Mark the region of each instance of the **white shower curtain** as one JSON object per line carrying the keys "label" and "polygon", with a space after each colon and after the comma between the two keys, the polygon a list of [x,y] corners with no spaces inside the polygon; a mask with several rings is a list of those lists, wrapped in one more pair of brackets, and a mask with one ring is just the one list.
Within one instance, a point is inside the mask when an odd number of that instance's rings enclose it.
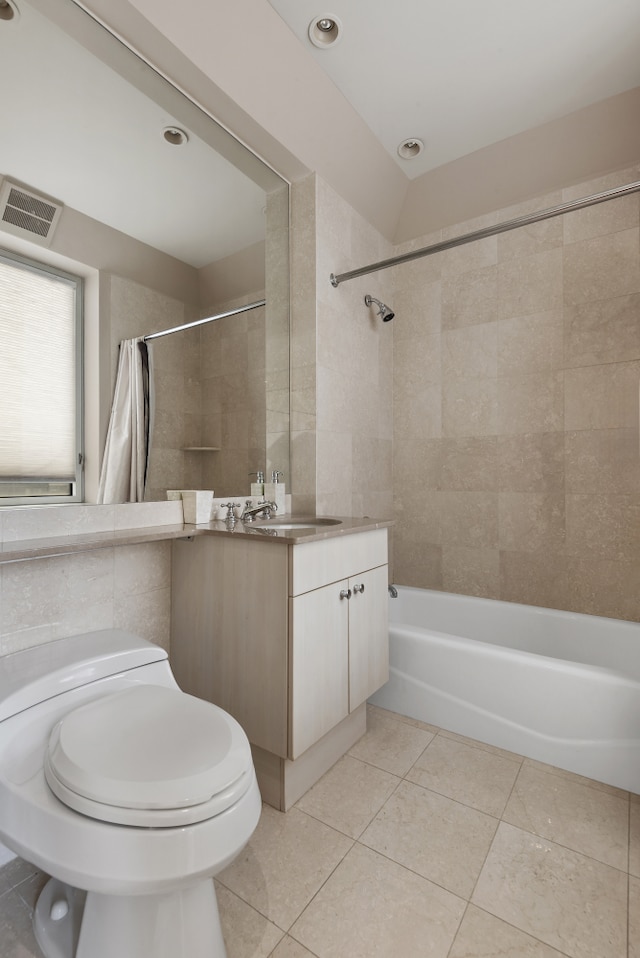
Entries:
{"label": "white shower curtain", "polygon": [[148,469],[152,424],[152,377],[150,348],[142,338],[121,341],[115,391],[103,460],[98,493],[98,503],[143,502]]}

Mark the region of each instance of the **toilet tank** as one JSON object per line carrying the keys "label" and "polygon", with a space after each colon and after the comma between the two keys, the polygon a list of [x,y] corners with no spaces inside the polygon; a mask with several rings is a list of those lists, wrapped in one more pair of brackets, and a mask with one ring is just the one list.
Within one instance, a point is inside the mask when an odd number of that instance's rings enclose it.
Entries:
{"label": "toilet tank", "polygon": [[116,629],[106,629],[61,639],[0,657],[0,722],[55,696],[106,678],[155,663],[165,662],[168,671],[168,656],[164,649],[130,633]]}

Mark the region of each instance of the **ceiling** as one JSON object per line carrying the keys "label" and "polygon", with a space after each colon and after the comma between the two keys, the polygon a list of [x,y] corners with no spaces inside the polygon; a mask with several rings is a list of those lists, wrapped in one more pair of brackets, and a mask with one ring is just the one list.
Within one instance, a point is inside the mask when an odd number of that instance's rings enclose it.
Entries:
{"label": "ceiling", "polygon": [[[67,23],[78,23],[87,45],[100,51],[99,58],[24,0],[15,0],[20,15],[11,21],[0,20],[0,76],[4,93],[0,100],[0,180],[4,175],[199,269],[265,238],[265,189],[273,188],[275,175],[236,141],[115,40],[84,13],[58,0],[51,13],[69,8]],[[185,128],[189,138],[185,146],[170,145],[163,137],[165,127]]]}
{"label": "ceiling", "polygon": [[[437,4],[424,0],[330,0],[326,7],[317,0],[268,0],[272,6],[410,179],[474,152],[640,85],[640,3],[636,0],[542,0],[527,4],[510,0],[448,0]],[[337,43],[319,50],[308,38],[309,23],[320,16],[339,18],[342,29]],[[422,154],[410,160],[400,158],[396,150],[402,141],[418,138],[424,142]]]}

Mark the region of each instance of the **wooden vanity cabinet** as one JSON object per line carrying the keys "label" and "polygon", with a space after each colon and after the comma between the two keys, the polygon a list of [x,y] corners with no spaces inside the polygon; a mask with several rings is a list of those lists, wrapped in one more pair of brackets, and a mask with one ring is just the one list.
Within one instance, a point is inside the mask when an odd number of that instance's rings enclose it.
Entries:
{"label": "wooden vanity cabinet", "polygon": [[[239,720],[254,748],[254,759],[263,793],[272,791],[260,779],[265,769],[277,797],[264,799],[285,809],[363,733],[366,723],[363,702],[388,679],[387,529],[380,529],[292,545],[230,536],[201,536],[189,541],[176,541],[173,546],[171,664],[177,680],[183,690],[219,705]],[[296,786],[287,787],[287,776]]]}

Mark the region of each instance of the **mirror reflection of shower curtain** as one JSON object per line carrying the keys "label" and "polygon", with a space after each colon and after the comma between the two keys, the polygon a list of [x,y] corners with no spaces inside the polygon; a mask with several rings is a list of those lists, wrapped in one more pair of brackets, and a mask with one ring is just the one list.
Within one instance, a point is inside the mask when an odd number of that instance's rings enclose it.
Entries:
{"label": "mirror reflection of shower curtain", "polygon": [[151,349],[142,338],[121,341],[115,389],[101,472],[97,503],[142,502],[144,498],[149,462],[153,412],[153,387]]}

